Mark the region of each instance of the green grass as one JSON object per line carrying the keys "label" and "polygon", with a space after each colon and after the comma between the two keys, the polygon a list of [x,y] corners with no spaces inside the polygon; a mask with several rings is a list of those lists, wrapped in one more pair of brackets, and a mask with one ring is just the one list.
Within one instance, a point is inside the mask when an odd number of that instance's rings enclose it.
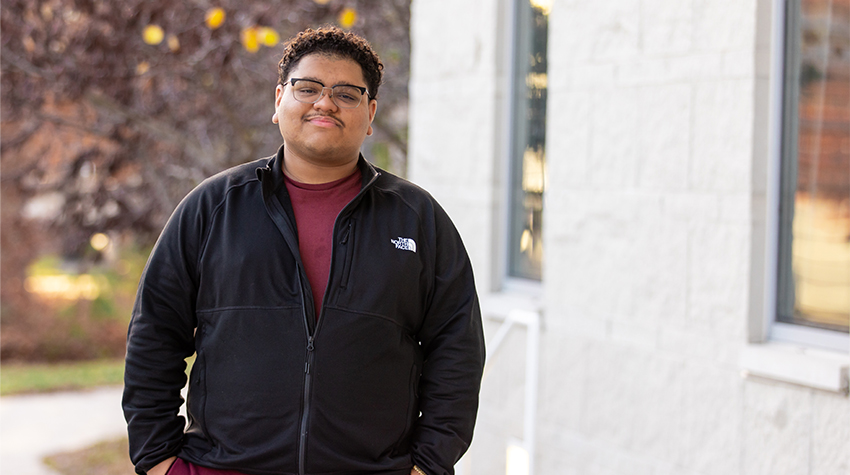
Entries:
{"label": "green grass", "polygon": [[[124,359],[105,359],[101,360],[80,362],[70,362],[51,364],[11,363],[0,365],[0,396],[61,391],[68,390],[80,390],[109,385],[123,385],[124,365]],[[186,359],[187,366],[186,371],[187,377],[190,372],[195,359],[194,355]]]}
{"label": "green grass", "polygon": [[93,475],[130,475],[135,472],[128,456],[129,448],[127,438],[102,442],[82,450],[51,455],[45,458],[45,463],[64,475],[76,475],[80,474]]}
{"label": "green grass", "polygon": [[33,364],[13,363],[0,365],[0,395],[4,396],[16,394],[48,392],[66,390],[76,390],[108,385],[119,385],[123,383],[124,359],[110,359],[85,362],[50,364]]}

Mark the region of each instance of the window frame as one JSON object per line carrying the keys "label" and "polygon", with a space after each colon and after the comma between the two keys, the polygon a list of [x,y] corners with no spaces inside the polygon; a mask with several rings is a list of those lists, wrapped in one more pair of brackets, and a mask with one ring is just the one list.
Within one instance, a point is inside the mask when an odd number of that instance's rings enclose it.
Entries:
{"label": "window frame", "polygon": [[541,263],[540,277],[536,278],[514,274],[513,263],[515,257],[512,247],[515,243],[516,212],[516,201],[521,193],[522,173],[522,157],[517,153],[518,145],[518,115],[526,110],[519,106],[518,94],[525,90],[525,77],[520,77],[521,72],[526,70],[517,63],[520,50],[527,46],[527,41],[517,41],[518,35],[528,33],[521,30],[521,22],[529,19],[530,15],[519,11],[532,3],[528,0],[509,0],[504,21],[510,46],[506,51],[507,72],[506,77],[507,86],[505,99],[507,115],[505,123],[506,132],[504,142],[504,200],[500,258],[501,264],[501,286],[503,290],[514,291],[538,295],[542,293],[542,284],[544,277],[543,263]]}
{"label": "window frame", "polygon": [[[764,331],[765,339],[769,341],[794,344],[813,348],[850,353],[850,333],[811,327],[804,325],[779,321],[780,278],[781,252],[791,252],[781,248],[782,218],[781,211],[784,173],[788,143],[796,143],[796,138],[789,142],[785,136],[790,113],[797,110],[798,88],[788,88],[788,72],[786,67],[789,56],[796,54],[788,48],[792,41],[787,35],[789,21],[800,21],[789,16],[794,2],[803,0],[772,0],[773,16],[773,29],[771,53],[771,76],[776,79],[772,82],[770,123],[771,150],[769,154],[768,187],[768,208],[766,254],[766,264]],[[791,112],[787,113],[790,104]]]}

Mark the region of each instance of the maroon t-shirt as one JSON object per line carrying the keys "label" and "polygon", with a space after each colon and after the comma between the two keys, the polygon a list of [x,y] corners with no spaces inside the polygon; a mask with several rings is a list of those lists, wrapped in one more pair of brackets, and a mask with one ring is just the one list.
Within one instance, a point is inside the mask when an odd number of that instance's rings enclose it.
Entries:
{"label": "maroon t-shirt", "polygon": [[317,319],[320,314],[323,296],[325,292],[329,275],[333,242],[333,229],[336,218],[340,212],[360,192],[362,179],[358,169],[352,175],[333,182],[321,184],[302,184],[285,177],[285,182],[295,216],[298,231],[299,249],[306,274],[312,290]]}

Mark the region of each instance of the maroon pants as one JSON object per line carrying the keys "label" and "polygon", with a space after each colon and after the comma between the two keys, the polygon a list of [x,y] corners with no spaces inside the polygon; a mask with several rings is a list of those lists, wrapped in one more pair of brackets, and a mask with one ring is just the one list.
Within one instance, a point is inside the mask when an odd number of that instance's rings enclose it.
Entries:
{"label": "maroon pants", "polygon": [[231,470],[224,470],[201,467],[185,461],[179,458],[177,458],[165,475],[245,475],[239,472]]}

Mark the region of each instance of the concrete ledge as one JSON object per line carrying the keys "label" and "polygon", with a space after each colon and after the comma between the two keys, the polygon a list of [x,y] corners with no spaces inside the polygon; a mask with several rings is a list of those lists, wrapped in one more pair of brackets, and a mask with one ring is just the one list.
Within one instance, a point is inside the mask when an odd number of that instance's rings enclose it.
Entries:
{"label": "concrete ledge", "polygon": [[741,354],[740,363],[745,377],[755,376],[843,394],[848,395],[848,381],[850,370],[850,355],[808,348],[786,343],[770,342],[766,343],[746,345]]}

